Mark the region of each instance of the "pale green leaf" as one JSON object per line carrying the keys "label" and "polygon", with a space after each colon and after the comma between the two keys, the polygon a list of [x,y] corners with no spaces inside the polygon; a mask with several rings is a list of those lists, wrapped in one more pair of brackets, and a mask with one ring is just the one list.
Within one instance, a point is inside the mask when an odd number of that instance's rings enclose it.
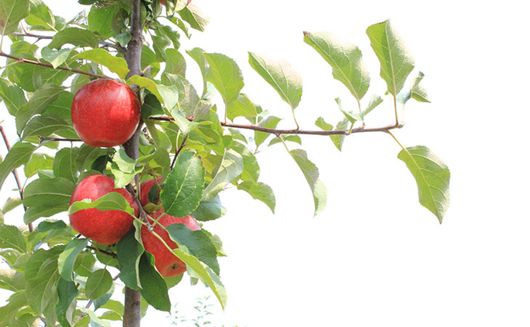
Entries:
{"label": "pale green leaf", "polygon": [[301,170],[309,185],[313,195],[314,205],[315,211],[315,215],[317,215],[324,209],[326,202],[327,198],[325,184],[320,180],[319,171],[316,165],[308,159],[307,154],[304,150],[298,149],[288,151],[297,164]]}
{"label": "pale green leaf", "polygon": [[209,64],[209,68],[206,75],[206,79],[215,86],[221,95],[225,103],[228,104],[237,99],[240,92],[244,85],[243,77],[240,69],[235,61],[225,55],[216,53],[204,53],[205,58]]}
{"label": "pale green leaf", "polygon": [[112,210],[117,210],[126,212],[131,215],[134,215],[134,211],[127,200],[119,193],[115,192],[111,192],[95,200],[86,199],[72,203],[69,208],[69,216],[81,210],[95,208],[103,211]]}
{"label": "pale green leaf", "polygon": [[20,21],[26,17],[29,13],[29,0],[0,0],[0,37],[15,32],[17,29]]}
{"label": "pale green leaf", "polygon": [[0,248],[5,249],[13,249],[23,253],[26,251],[26,242],[20,230],[15,226],[0,224]]}
{"label": "pale green leaf", "polygon": [[123,58],[114,56],[104,49],[99,48],[85,51],[78,54],[73,58],[78,59],[84,59],[104,66],[112,72],[116,73],[121,79],[125,79],[128,73],[129,73],[129,69],[126,60]]}
{"label": "pale green leaf", "polygon": [[246,181],[239,184],[238,189],[242,190],[248,193],[253,198],[262,202],[269,207],[272,212],[275,212],[276,201],[275,196],[271,187],[266,184],[259,182]]}
{"label": "pale green leaf", "polygon": [[2,162],[0,162],[0,190],[8,175],[16,168],[27,162],[36,148],[37,147],[29,143],[17,142],[11,149],[6,156]]}
{"label": "pale green leaf", "polygon": [[225,186],[233,181],[240,176],[243,171],[243,159],[240,154],[233,150],[230,149],[225,152],[223,159],[219,168],[215,176],[207,187],[205,188],[202,199],[207,200],[211,199],[221,191],[223,190]]}

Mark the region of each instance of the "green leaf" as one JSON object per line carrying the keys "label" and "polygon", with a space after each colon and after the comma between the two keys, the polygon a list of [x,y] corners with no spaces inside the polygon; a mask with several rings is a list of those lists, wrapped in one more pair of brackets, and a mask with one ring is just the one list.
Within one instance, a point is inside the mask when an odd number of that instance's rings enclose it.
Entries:
{"label": "green leaf", "polygon": [[93,201],[90,199],[86,199],[72,203],[69,209],[69,216],[81,210],[95,208],[103,211],[112,210],[117,210],[126,212],[131,215],[134,215],[134,211],[127,200],[119,193],[115,192],[111,192]]}
{"label": "green leaf", "polygon": [[24,168],[24,173],[28,178],[38,173],[38,171],[51,170],[53,163],[53,158],[45,154],[37,153],[33,153]]}
{"label": "green leaf", "polygon": [[63,250],[63,246],[57,246],[48,250],[40,249],[31,256],[25,266],[25,274],[27,290],[31,290],[31,293],[27,294],[27,299],[33,310],[39,313],[43,313],[46,319],[47,324],[53,326],[57,318],[56,313],[56,307],[58,300],[57,292],[58,290],[57,286],[59,278],[57,259],[59,255]]}
{"label": "green leaf", "polygon": [[114,155],[112,161],[111,167],[111,171],[115,178],[115,188],[122,188],[133,181],[135,176],[141,172],[143,168],[136,168],[136,161],[128,156],[122,146],[120,148]]}
{"label": "green leaf", "polygon": [[98,44],[98,37],[93,33],[85,29],[81,29],[76,27],[70,27],[56,33],[48,47],[57,49],[61,48],[65,44],[71,44],[75,46],[82,47],[87,47],[96,48]]}
{"label": "green leaf", "polygon": [[99,48],[85,51],[78,54],[73,58],[78,59],[83,59],[88,60],[94,63],[99,64],[104,66],[112,72],[116,73],[121,79],[125,79],[128,73],[129,73],[129,69],[126,60],[123,58],[114,56],[104,49]]}
{"label": "green leaf", "polygon": [[[346,130],[348,127],[349,119],[345,118],[339,122],[335,128],[330,124],[325,121],[324,118],[320,117],[316,120],[315,125],[317,126],[323,130],[327,131],[338,130]],[[337,148],[340,152],[341,151],[343,142],[345,137],[345,135],[331,135],[330,138],[333,143]]]}
{"label": "green leaf", "polygon": [[[261,127],[275,129],[278,124],[281,120],[281,119],[275,116],[271,116],[267,117],[257,125]],[[255,140],[256,147],[258,147],[270,137],[271,135],[270,133],[255,131],[254,142]]]}
{"label": "green leaf", "polygon": [[113,282],[112,277],[109,272],[105,269],[99,269],[92,273],[88,278],[86,282],[85,291],[86,296],[90,299],[96,299],[104,295],[112,286]]}
{"label": "green leaf", "polygon": [[255,199],[260,201],[267,205],[274,214],[275,209],[276,201],[275,196],[271,187],[266,184],[259,182],[246,181],[238,184],[238,189],[246,192]]}
{"label": "green leaf", "polygon": [[168,225],[166,228],[171,238],[180,246],[182,245],[186,247],[192,255],[207,265],[219,276],[219,265],[217,259],[217,251],[209,236],[203,230],[193,231],[183,224],[177,224]]}
{"label": "green leaf", "polygon": [[302,80],[299,74],[293,70],[289,64],[285,62],[271,62],[249,51],[249,63],[254,70],[266,81],[271,85],[285,102],[289,104],[292,109],[294,109],[298,106],[302,96]]}
{"label": "green leaf", "polygon": [[8,175],[16,168],[27,162],[36,148],[37,147],[29,143],[17,142],[11,149],[6,156],[2,162],[0,162],[0,190]]}
{"label": "green leaf", "polygon": [[204,55],[205,51],[203,49],[199,48],[194,48],[192,49],[187,51],[187,54],[196,62],[200,69],[203,80],[203,95],[206,94],[207,90],[207,79],[208,69],[209,71],[208,63]]}
{"label": "green leaf", "polygon": [[50,9],[43,2],[39,0],[30,0],[30,13],[25,20],[33,29],[37,30],[56,31],[56,20]]}
{"label": "green leaf", "polygon": [[189,23],[192,28],[200,31],[204,31],[206,26],[208,22],[196,8],[190,5],[187,6],[187,7],[183,9],[178,12],[182,19],[188,23]]}
{"label": "green leaf", "polygon": [[15,85],[11,85],[11,83],[6,80],[0,78],[0,98],[3,99],[5,105],[8,110],[10,115],[16,116],[19,110],[23,108],[27,101],[23,90],[19,87]]}
{"label": "green leaf", "polygon": [[380,75],[386,83],[389,93],[395,96],[400,92],[408,76],[414,68],[413,60],[409,57],[397,36],[391,28],[389,20],[369,26],[366,31],[370,40],[372,48],[377,56],[381,66]]}
{"label": "green leaf", "polygon": [[293,150],[288,151],[292,157],[298,165],[304,175],[310,187],[313,194],[314,205],[315,211],[315,215],[317,215],[324,209],[327,199],[325,186],[320,179],[319,175],[319,171],[315,164],[308,159],[307,154],[304,150],[298,149]]}
{"label": "green leaf", "polygon": [[149,257],[145,252],[141,257],[140,262],[140,280],[142,287],[141,293],[143,298],[156,309],[169,312],[171,308],[171,303],[169,298],[167,286],[164,280],[155,269],[150,262]]}
{"label": "green leaf", "polygon": [[449,203],[449,194],[450,172],[448,167],[434,154],[426,146],[417,146],[405,148],[398,154],[398,158],[404,162],[414,177],[418,186],[419,202],[436,216],[441,224]]}
{"label": "green leaf", "polygon": [[103,6],[105,7],[92,6],[88,15],[88,30],[96,33],[100,35],[103,39],[107,39],[115,34],[113,27],[115,23],[115,17],[120,9],[118,5],[114,5],[110,6]]}
{"label": "green leaf", "polygon": [[225,289],[218,276],[208,267],[203,265],[197,258],[190,254],[186,252],[181,248],[174,249],[174,254],[182,261],[186,264],[188,271],[190,270],[196,274],[214,293],[223,309],[226,304],[226,293]]}
{"label": "green leaf", "polygon": [[240,176],[243,171],[243,159],[241,155],[233,150],[230,149],[225,152],[223,159],[219,168],[215,176],[207,187],[205,188],[202,199],[207,200],[211,199],[221,191],[223,190],[225,186],[233,181]]}
{"label": "green leaf", "polygon": [[57,319],[61,326],[70,327],[74,317],[74,312],[70,312],[69,308],[74,301],[79,292],[74,282],[72,281],[67,281],[61,278],[59,278],[57,285],[57,291],[58,301],[57,305],[56,310]]}
{"label": "green leaf", "polygon": [[1,210],[2,213],[5,214],[9,212],[19,206],[22,202],[22,200],[18,197],[9,197],[4,204],[4,205]]}
{"label": "green leaf", "polygon": [[228,104],[226,109],[227,111],[227,116],[230,120],[234,120],[236,118],[241,116],[246,118],[249,122],[254,123],[257,115],[256,107],[252,101],[248,97],[246,94],[240,94],[237,99]]}
{"label": "green leaf", "polygon": [[29,0],[0,0],[0,37],[15,32],[17,29],[20,21],[26,17],[29,13]]}
{"label": "green leaf", "polygon": [[208,82],[212,83],[222,96],[225,104],[228,104],[237,99],[241,90],[244,85],[243,77],[240,69],[235,61],[225,55],[216,53],[205,53],[203,54],[209,65],[209,68],[206,75],[206,78]]}
{"label": "green leaf", "polygon": [[167,75],[178,75],[185,76],[186,70],[186,62],[184,57],[177,49],[169,48],[165,50],[166,58],[167,58],[165,71],[162,77],[162,81],[168,82],[163,79],[167,79]]}
{"label": "green leaf", "polygon": [[383,102],[383,99],[379,96],[373,96],[366,108],[362,111],[361,116],[362,119],[377,107]]}
{"label": "green leaf", "polygon": [[20,134],[25,127],[30,118],[34,116],[43,112],[47,107],[49,105],[54,102],[63,91],[62,87],[57,85],[47,84],[37,90],[26,104],[22,110],[18,111],[16,118],[16,122],[17,132]]}
{"label": "green leaf", "polygon": [[216,196],[209,200],[201,201],[198,208],[193,212],[192,216],[200,221],[207,221],[216,219],[222,216],[226,213],[226,209],[222,205],[219,196]]}
{"label": "green leaf", "polygon": [[58,213],[64,212],[66,210],[64,207],[60,206],[52,206],[42,205],[44,206],[39,206],[27,208],[26,212],[24,214],[24,223],[28,224],[34,221],[39,218],[52,216]]}
{"label": "green leaf", "polygon": [[191,152],[186,151],[180,153],[176,162],[175,167],[167,177],[161,192],[160,197],[166,213],[173,216],[180,217],[191,214],[198,206],[202,196],[204,180],[204,171],[202,165],[201,160]]}
{"label": "green leaf", "polygon": [[63,49],[57,50],[46,47],[44,47],[41,51],[41,55],[43,59],[51,64],[55,68],[59,67],[60,66],[66,62],[69,56],[72,51],[72,49]]}
{"label": "green leaf", "polygon": [[135,290],[139,290],[141,288],[140,279],[140,273],[139,266],[141,257],[144,252],[144,248],[135,237],[135,230],[132,230],[119,241],[117,245],[117,257],[120,267],[120,278],[124,283],[128,287]]}
{"label": "green leaf", "polygon": [[39,115],[35,116],[28,121],[22,132],[21,137],[22,140],[32,136],[39,136],[43,137],[48,136],[58,131],[68,129],[73,131],[70,123],[61,119],[50,116],[43,116]]}
{"label": "green leaf", "polygon": [[77,181],[77,172],[76,159],[79,152],[79,148],[63,148],[56,153],[54,161],[53,169],[55,177],[60,177],[68,179],[72,181]]}
{"label": "green leaf", "polygon": [[15,226],[0,224],[0,248],[7,249],[14,249],[22,253],[26,251],[26,242],[20,230]]}
{"label": "green leaf", "polygon": [[337,80],[344,84],[354,97],[359,101],[363,98],[369,88],[370,78],[362,63],[362,54],[359,48],[353,45],[348,45],[338,44],[329,37],[323,34],[304,32],[304,41],[318,52],[322,57],[332,68],[333,77]]}
{"label": "green leaf", "polygon": [[9,268],[2,268],[0,271],[0,289],[6,290],[10,291],[15,292],[19,290],[23,290],[25,287],[25,283],[23,278],[23,274],[13,269]]}
{"label": "green leaf", "polygon": [[60,207],[66,210],[74,189],[74,185],[71,180],[59,177],[57,178],[40,178],[33,181],[25,188],[23,202],[26,206],[31,207],[45,206],[48,207]]}
{"label": "green leaf", "polygon": [[410,92],[410,97],[415,100],[419,102],[423,102],[430,103],[430,101],[428,98],[427,92],[425,90],[420,84],[424,77],[424,74],[421,72],[419,72],[413,83],[413,85]]}
{"label": "green leaf", "polygon": [[73,273],[74,265],[78,256],[82,250],[86,247],[88,243],[88,239],[72,239],[66,246],[63,252],[59,255],[58,262],[58,269],[61,276],[65,281],[73,281]]}

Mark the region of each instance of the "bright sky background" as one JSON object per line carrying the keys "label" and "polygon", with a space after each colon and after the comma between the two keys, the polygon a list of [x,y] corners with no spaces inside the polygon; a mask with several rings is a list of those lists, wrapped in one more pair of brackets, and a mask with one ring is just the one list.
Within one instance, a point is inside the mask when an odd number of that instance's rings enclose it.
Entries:
{"label": "bright sky background", "polygon": [[[530,223],[527,206],[530,159],[528,152],[528,106],[527,102],[530,48],[527,41],[530,22],[524,1],[342,1],[278,0],[260,1],[238,0],[193,0],[211,20],[207,33],[194,35],[187,48],[199,46],[209,51],[224,53],[236,59],[244,72],[246,93],[257,103],[285,118],[285,127],[290,126],[289,109],[247,64],[247,50],[289,61],[304,79],[304,96],[297,112],[302,127],[313,128],[314,119],[321,115],[335,121],[340,117],[333,100],[338,95],[349,105],[351,100],[343,87],[332,78],[330,68],[303,40],[302,31],[325,31],[361,47],[373,80],[379,80],[379,68],[365,33],[366,26],[389,18],[416,60],[416,66],[426,74],[424,82],[433,103],[428,105],[409,102],[405,115],[406,127],[395,134],[406,145],[427,145],[450,166],[452,172],[451,189],[451,206],[442,225],[418,203],[415,182],[403,163],[396,158],[399,147],[384,134],[354,135],[346,140],[342,153],[338,153],[328,138],[304,137],[304,147],[317,165],[328,188],[328,206],[322,215],[314,218],[312,199],[304,178],[281,145],[259,154],[263,181],[272,186],[277,196],[277,213],[273,216],[265,206],[243,193],[227,190],[222,198],[228,210],[226,217],[204,226],[222,237],[228,257],[221,261],[222,277],[229,295],[228,308],[215,317],[230,326],[270,327],[311,326],[411,327],[528,326],[530,299]],[[209,295],[210,291],[201,287],[190,288],[185,281],[170,293],[173,301],[191,307],[189,299]],[[80,9],[73,2],[47,1],[58,13],[71,17]],[[145,326],[170,326],[165,314],[151,311],[146,319]],[[387,101],[378,110],[377,119],[368,124],[384,123],[383,117],[391,117],[391,104]],[[385,86],[377,83],[368,94],[382,94]],[[195,66],[190,62],[190,73],[196,72]]]}

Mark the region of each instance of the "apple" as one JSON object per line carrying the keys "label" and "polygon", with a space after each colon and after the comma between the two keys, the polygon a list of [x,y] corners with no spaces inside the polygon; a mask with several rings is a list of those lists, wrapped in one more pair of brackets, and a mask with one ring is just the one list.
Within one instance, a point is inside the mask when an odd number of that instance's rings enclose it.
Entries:
{"label": "apple", "polygon": [[89,145],[97,147],[111,147],[123,144],[133,135],[140,121],[140,103],[136,95],[129,86],[120,82],[109,79],[100,79],[89,83],[80,88],[73,98],[71,109],[71,115],[74,129],[83,141]]}
{"label": "apple", "polygon": [[[149,180],[141,184],[140,189],[140,201],[142,206],[146,206],[148,203],[152,203],[157,204],[160,202],[159,197],[162,178],[158,177]],[[153,202],[154,199],[158,199],[159,201]],[[157,188],[154,189],[152,188],[156,185]],[[152,192],[154,194],[149,194]]]}
{"label": "apple", "polygon": [[[70,215],[70,223],[73,228],[84,236],[102,244],[111,245],[117,242],[131,229],[133,222],[133,218],[125,212],[117,210],[108,210],[104,211],[94,208],[82,210]],[[85,199],[95,200],[111,192],[116,192],[122,195],[131,205],[137,217],[139,208],[132,195],[125,188],[115,189],[113,178],[100,174],[96,174],[85,178],[77,185],[70,199],[70,204]]]}
{"label": "apple", "polygon": [[202,229],[197,222],[192,216],[176,217],[167,214],[161,209],[151,214],[149,220],[153,226],[153,230],[149,231],[148,227],[143,224],[141,231],[141,236],[144,247],[146,251],[153,255],[156,268],[163,277],[171,277],[180,275],[186,271],[186,264],[179,259],[165,246],[163,242],[153,234],[157,233],[171,249],[178,248],[177,244],[171,239],[168,233],[163,227],[178,223],[183,224],[193,232]]}

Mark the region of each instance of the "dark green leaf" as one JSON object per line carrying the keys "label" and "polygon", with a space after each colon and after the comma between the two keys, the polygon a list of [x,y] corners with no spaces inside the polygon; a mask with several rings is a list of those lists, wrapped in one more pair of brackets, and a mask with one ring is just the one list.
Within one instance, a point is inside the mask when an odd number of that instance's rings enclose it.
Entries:
{"label": "dark green leaf", "polygon": [[237,188],[246,192],[253,197],[253,198],[262,202],[269,207],[273,214],[275,210],[276,200],[272,188],[264,183],[258,182],[246,181],[239,184]]}
{"label": "dark green leaf", "polygon": [[405,148],[399,153],[398,158],[405,163],[416,180],[418,188],[419,200],[421,204],[435,215],[441,223],[449,204],[449,194],[450,172],[448,167],[435,155],[426,146],[417,146]]}
{"label": "dark green leaf", "polygon": [[55,206],[59,206],[65,210],[68,208],[68,204],[72,193],[74,189],[74,184],[68,179],[57,177],[59,178],[39,178],[30,183],[25,189],[23,202],[26,206],[31,207],[46,206],[50,207]]}
{"label": "dark green leaf", "polygon": [[316,50],[328,63],[332,68],[334,78],[344,84],[355,98],[359,101],[363,98],[369,88],[370,78],[362,63],[362,54],[358,47],[351,45],[346,45],[338,44],[329,37],[323,34],[319,34],[304,32],[304,41]]}
{"label": "dark green leaf", "polygon": [[15,226],[0,224],[0,248],[7,249],[9,248],[14,249],[22,253],[26,251],[26,242],[22,234],[19,229]]}
{"label": "dark green leaf", "polygon": [[22,109],[23,110],[18,111],[16,118],[16,122],[17,132],[20,134],[25,127],[30,118],[31,118],[35,115],[42,113],[47,107],[49,105],[54,102],[63,91],[62,87],[55,85],[47,84],[37,90]]}
{"label": "dark green leaf", "polygon": [[176,162],[175,167],[167,177],[160,195],[162,203],[167,213],[173,216],[181,217],[191,214],[198,206],[202,196],[204,180],[204,171],[202,165],[201,160],[191,152],[180,152]]}
{"label": "dark green leaf", "polygon": [[216,196],[209,200],[201,201],[198,208],[193,212],[192,216],[200,221],[207,221],[217,219],[225,214],[226,210],[222,205],[219,196]]}
{"label": "dark green leaf", "polygon": [[28,224],[34,221],[39,218],[45,217],[49,217],[61,212],[64,212],[67,208],[60,206],[54,206],[42,205],[44,206],[39,206],[27,208],[26,212],[24,214],[24,223]]}
{"label": "dark green leaf", "polygon": [[141,293],[143,298],[157,310],[166,311],[170,312],[171,305],[166,284],[162,278],[150,262],[148,255],[145,253],[141,256],[140,263],[140,280],[142,287]]}
{"label": "dark green leaf", "polygon": [[70,123],[61,119],[49,116],[50,117],[39,116],[35,116],[28,121],[22,132],[21,139],[24,139],[31,136],[48,136],[60,130],[69,129],[73,131]]}
{"label": "dark green leaf", "polygon": [[85,293],[88,298],[92,299],[96,299],[104,295],[112,286],[113,282],[112,277],[109,272],[105,269],[101,269],[95,271],[88,277],[85,288]]}
{"label": "dark green leaf", "polygon": [[379,60],[381,67],[380,73],[382,78],[386,82],[389,93],[395,96],[400,92],[408,76],[414,68],[413,60],[409,57],[400,41],[391,28],[389,20],[369,26],[366,31],[370,40],[373,49]]}
{"label": "dark green leaf", "polygon": [[217,259],[217,251],[215,246],[205,232],[201,230],[193,231],[183,224],[173,224],[166,227],[167,230],[172,239],[176,241],[180,245],[185,245],[191,254],[207,265],[219,276],[219,265]]}
{"label": "dark green leaf", "polygon": [[2,162],[0,162],[0,190],[8,175],[16,168],[27,162],[36,148],[37,147],[29,143],[17,142],[11,149],[6,156]]}
{"label": "dark green leaf", "polygon": [[119,7],[118,5],[114,5],[110,6],[103,6],[105,7],[92,6],[88,15],[88,30],[89,30],[98,34],[105,39],[110,37],[114,35],[113,25],[115,17],[118,13]]}
{"label": "dark green leaf", "polygon": [[141,288],[140,281],[140,274],[139,267],[140,259],[144,251],[143,246],[139,243],[135,237],[135,230],[132,230],[117,243],[117,257],[120,267],[120,278],[124,283],[128,287],[135,290],[139,290]]}
{"label": "dark green leaf", "polygon": [[65,44],[71,44],[75,46],[84,47],[89,47],[96,48],[98,44],[98,37],[93,33],[87,30],[74,27],[70,27],[56,33],[52,41],[47,47],[59,49]]}
{"label": "dark green leaf", "polygon": [[289,104],[292,109],[295,109],[298,105],[302,96],[302,80],[298,73],[293,70],[290,64],[283,62],[272,62],[261,57],[253,53],[249,52],[249,63],[254,70],[266,81],[271,85],[285,102]]}
{"label": "dark green leaf", "polygon": [[73,281],[73,274],[74,265],[79,254],[88,244],[88,239],[72,239],[66,246],[63,252],[59,255],[58,262],[58,269],[61,276],[65,281]]}
{"label": "dark green leaf", "polygon": [[313,194],[314,205],[315,209],[315,215],[319,214],[324,208],[326,203],[326,189],[324,185],[320,179],[318,169],[314,163],[307,158],[307,154],[304,150],[298,149],[288,151],[297,164],[302,171],[310,187]]}
{"label": "dark green leaf", "polygon": [[73,312],[69,312],[69,308],[74,301],[78,293],[78,290],[74,282],[65,280],[60,277],[57,284],[57,289],[58,301],[56,309],[56,313],[58,322],[64,327],[70,327],[74,317]]}

